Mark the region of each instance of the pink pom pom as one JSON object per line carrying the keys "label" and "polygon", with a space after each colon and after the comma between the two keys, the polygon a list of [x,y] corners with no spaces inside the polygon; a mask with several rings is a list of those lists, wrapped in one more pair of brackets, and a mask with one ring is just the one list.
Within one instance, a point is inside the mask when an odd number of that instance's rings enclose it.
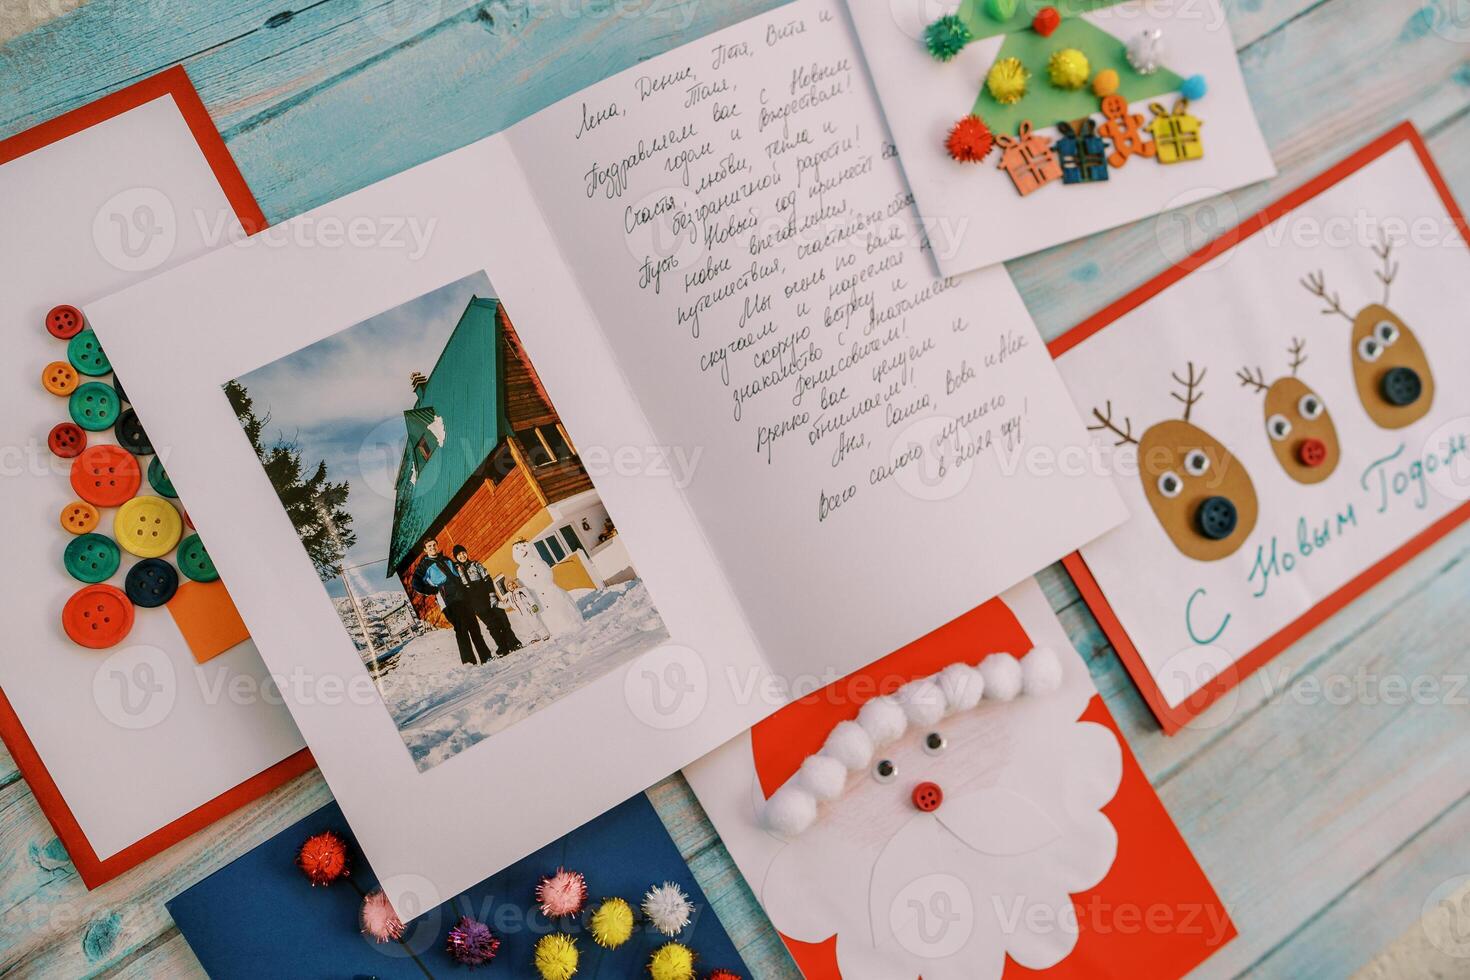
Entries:
{"label": "pink pom pom", "polygon": [[446,944],[446,952],[460,964],[473,967],[491,962],[495,957],[500,946],[500,941],[486,925],[468,916],[463,916],[450,931]]}
{"label": "pink pom pom", "polygon": [[552,919],[578,915],[588,899],[588,890],[584,876],[578,872],[558,868],[555,874],[545,877],[536,888],[535,897],[544,916]]}
{"label": "pink pom pom", "polygon": [[361,931],[379,943],[399,940],[404,930],[404,925],[381,889],[376,889],[367,895],[363,901],[360,914]]}

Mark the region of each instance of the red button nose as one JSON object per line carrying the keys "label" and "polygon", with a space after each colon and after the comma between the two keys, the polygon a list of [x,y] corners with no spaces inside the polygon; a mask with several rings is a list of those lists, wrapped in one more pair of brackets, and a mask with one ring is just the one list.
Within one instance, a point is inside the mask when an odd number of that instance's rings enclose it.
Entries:
{"label": "red button nose", "polygon": [[1327,456],[1327,447],[1322,440],[1315,438],[1308,438],[1301,443],[1298,448],[1298,458],[1303,465],[1314,468],[1325,463]]}
{"label": "red button nose", "polygon": [[931,813],[938,809],[943,801],[943,790],[934,782],[923,782],[916,786],[913,792],[913,802],[917,809],[926,813]]}

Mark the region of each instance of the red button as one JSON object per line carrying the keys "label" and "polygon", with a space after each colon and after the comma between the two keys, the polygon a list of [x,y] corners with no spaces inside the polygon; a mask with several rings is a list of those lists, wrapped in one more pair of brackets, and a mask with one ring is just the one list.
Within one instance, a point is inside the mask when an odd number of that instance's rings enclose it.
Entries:
{"label": "red button", "polygon": [[136,458],[120,447],[112,444],[103,444],[90,447],[74,460],[71,471],[71,484],[77,495],[87,502],[104,507],[115,507],[132,498],[141,485],[142,474]]}
{"label": "red button", "polygon": [[57,305],[47,314],[45,322],[46,328],[53,336],[67,341],[81,332],[85,325],[85,320],[79,309],[70,305]]}
{"label": "red button", "polygon": [[1314,438],[1308,438],[1301,443],[1298,448],[1298,459],[1305,466],[1314,468],[1326,462],[1328,451],[1326,445],[1322,440]]}
{"label": "red button", "polygon": [[53,427],[48,436],[48,446],[55,455],[61,458],[74,458],[81,454],[87,444],[87,436],[84,430],[72,422],[62,422]]}
{"label": "red button", "polygon": [[923,782],[916,786],[913,792],[913,802],[917,809],[926,813],[931,813],[938,809],[943,801],[943,791],[935,782]]}
{"label": "red button", "polygon": [[62,613],[62,624],[67,635],[77,644],[88,648],[101,649],[114,646],[129,634],[134,622],[134,605],[121,590],[107,584],[98,584],[85,587],[73,595],[64,606]]}

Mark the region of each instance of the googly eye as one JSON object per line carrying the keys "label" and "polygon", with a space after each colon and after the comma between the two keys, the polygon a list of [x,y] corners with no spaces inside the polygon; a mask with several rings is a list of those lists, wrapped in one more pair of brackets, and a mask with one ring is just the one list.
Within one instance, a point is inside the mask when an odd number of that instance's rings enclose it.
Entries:
{"label": "googly eye", "polygon": [[1400,332],[1397,326],[1391,321],[1385,320],[1378,323],[1374,332],[1378,340],[1383,347],[1392,346],[1399,338]]}
{"label": "googly eye", "polygon": [[885,759],[878,762],[873,769],[873,777],[879,784],[886,784],[891,782],[897,777],[897,767],[892,761]]}
{"label": "googly eye", "polygon": [[1376,362],[1382,356],[1383,347],[1375,335],[1362,338],[1358,345],[1357,352],[1361,360],[1370,363]]}
{"label": "googly eye", "polygon": [[1267,419],[1268,434],[1274,441],[1283,441],[1291,434],[1292,424],[1284,415],[1274,414]]}
{"label": "googly eye", "polygon": [[1185,457],[1184,468],[1189,475],[1197,477],[1205,474],[1210,469],[1210,461],[1206,453],[1201,450],[1197,449],[1189,452]]}
{"label": "googly eye", "polygon": [[1176,498],[1182,493],[1183,487],[1182,479],[1174,471],[1166,471],[1158,477],[1157,486],[1160,494],[1167,498]]}
{"label": "googly eye", "polygon": [[938,732],[931,732],[925,737],[924,744],[924,750],[928,755],[936,756],[944,752],[947,747],[947,740],[943,734]]}
{"label": "googly eye", "polygon": [[1298,411],[1304,419],[1314,420],[1320,417],[1326,409],[1322,401],[1316,394],[1308,393],[1301,398],[1298,407]]}

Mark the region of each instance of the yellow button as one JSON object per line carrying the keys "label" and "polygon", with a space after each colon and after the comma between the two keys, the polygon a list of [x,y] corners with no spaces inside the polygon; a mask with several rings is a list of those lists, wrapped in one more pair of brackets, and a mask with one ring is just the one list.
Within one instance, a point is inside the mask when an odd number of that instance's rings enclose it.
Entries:
{"label": "yellow button", "polygon": [[58,396],[67,396],[76,389],[79,379],[78,373],[74,367],[65,361],[54,361],[47,365],[42,374],[42,383],[46,390]]}
{"label": "yellow button", "polygon": [[63,508],[60,517],[61,526],[70,533],[79,535],[91,532],[98,526],[100,519],[100,513],[96,507],[91,504],[81,500],[74,500]]}
{"label": "yellow button", "polygon": [[121,548],[141,558],[159,557],[174,549],[182,535],[182,520],[177,509],[159,496],[137,496],[123,503],[116,514],[114,524],[114,536]]}

